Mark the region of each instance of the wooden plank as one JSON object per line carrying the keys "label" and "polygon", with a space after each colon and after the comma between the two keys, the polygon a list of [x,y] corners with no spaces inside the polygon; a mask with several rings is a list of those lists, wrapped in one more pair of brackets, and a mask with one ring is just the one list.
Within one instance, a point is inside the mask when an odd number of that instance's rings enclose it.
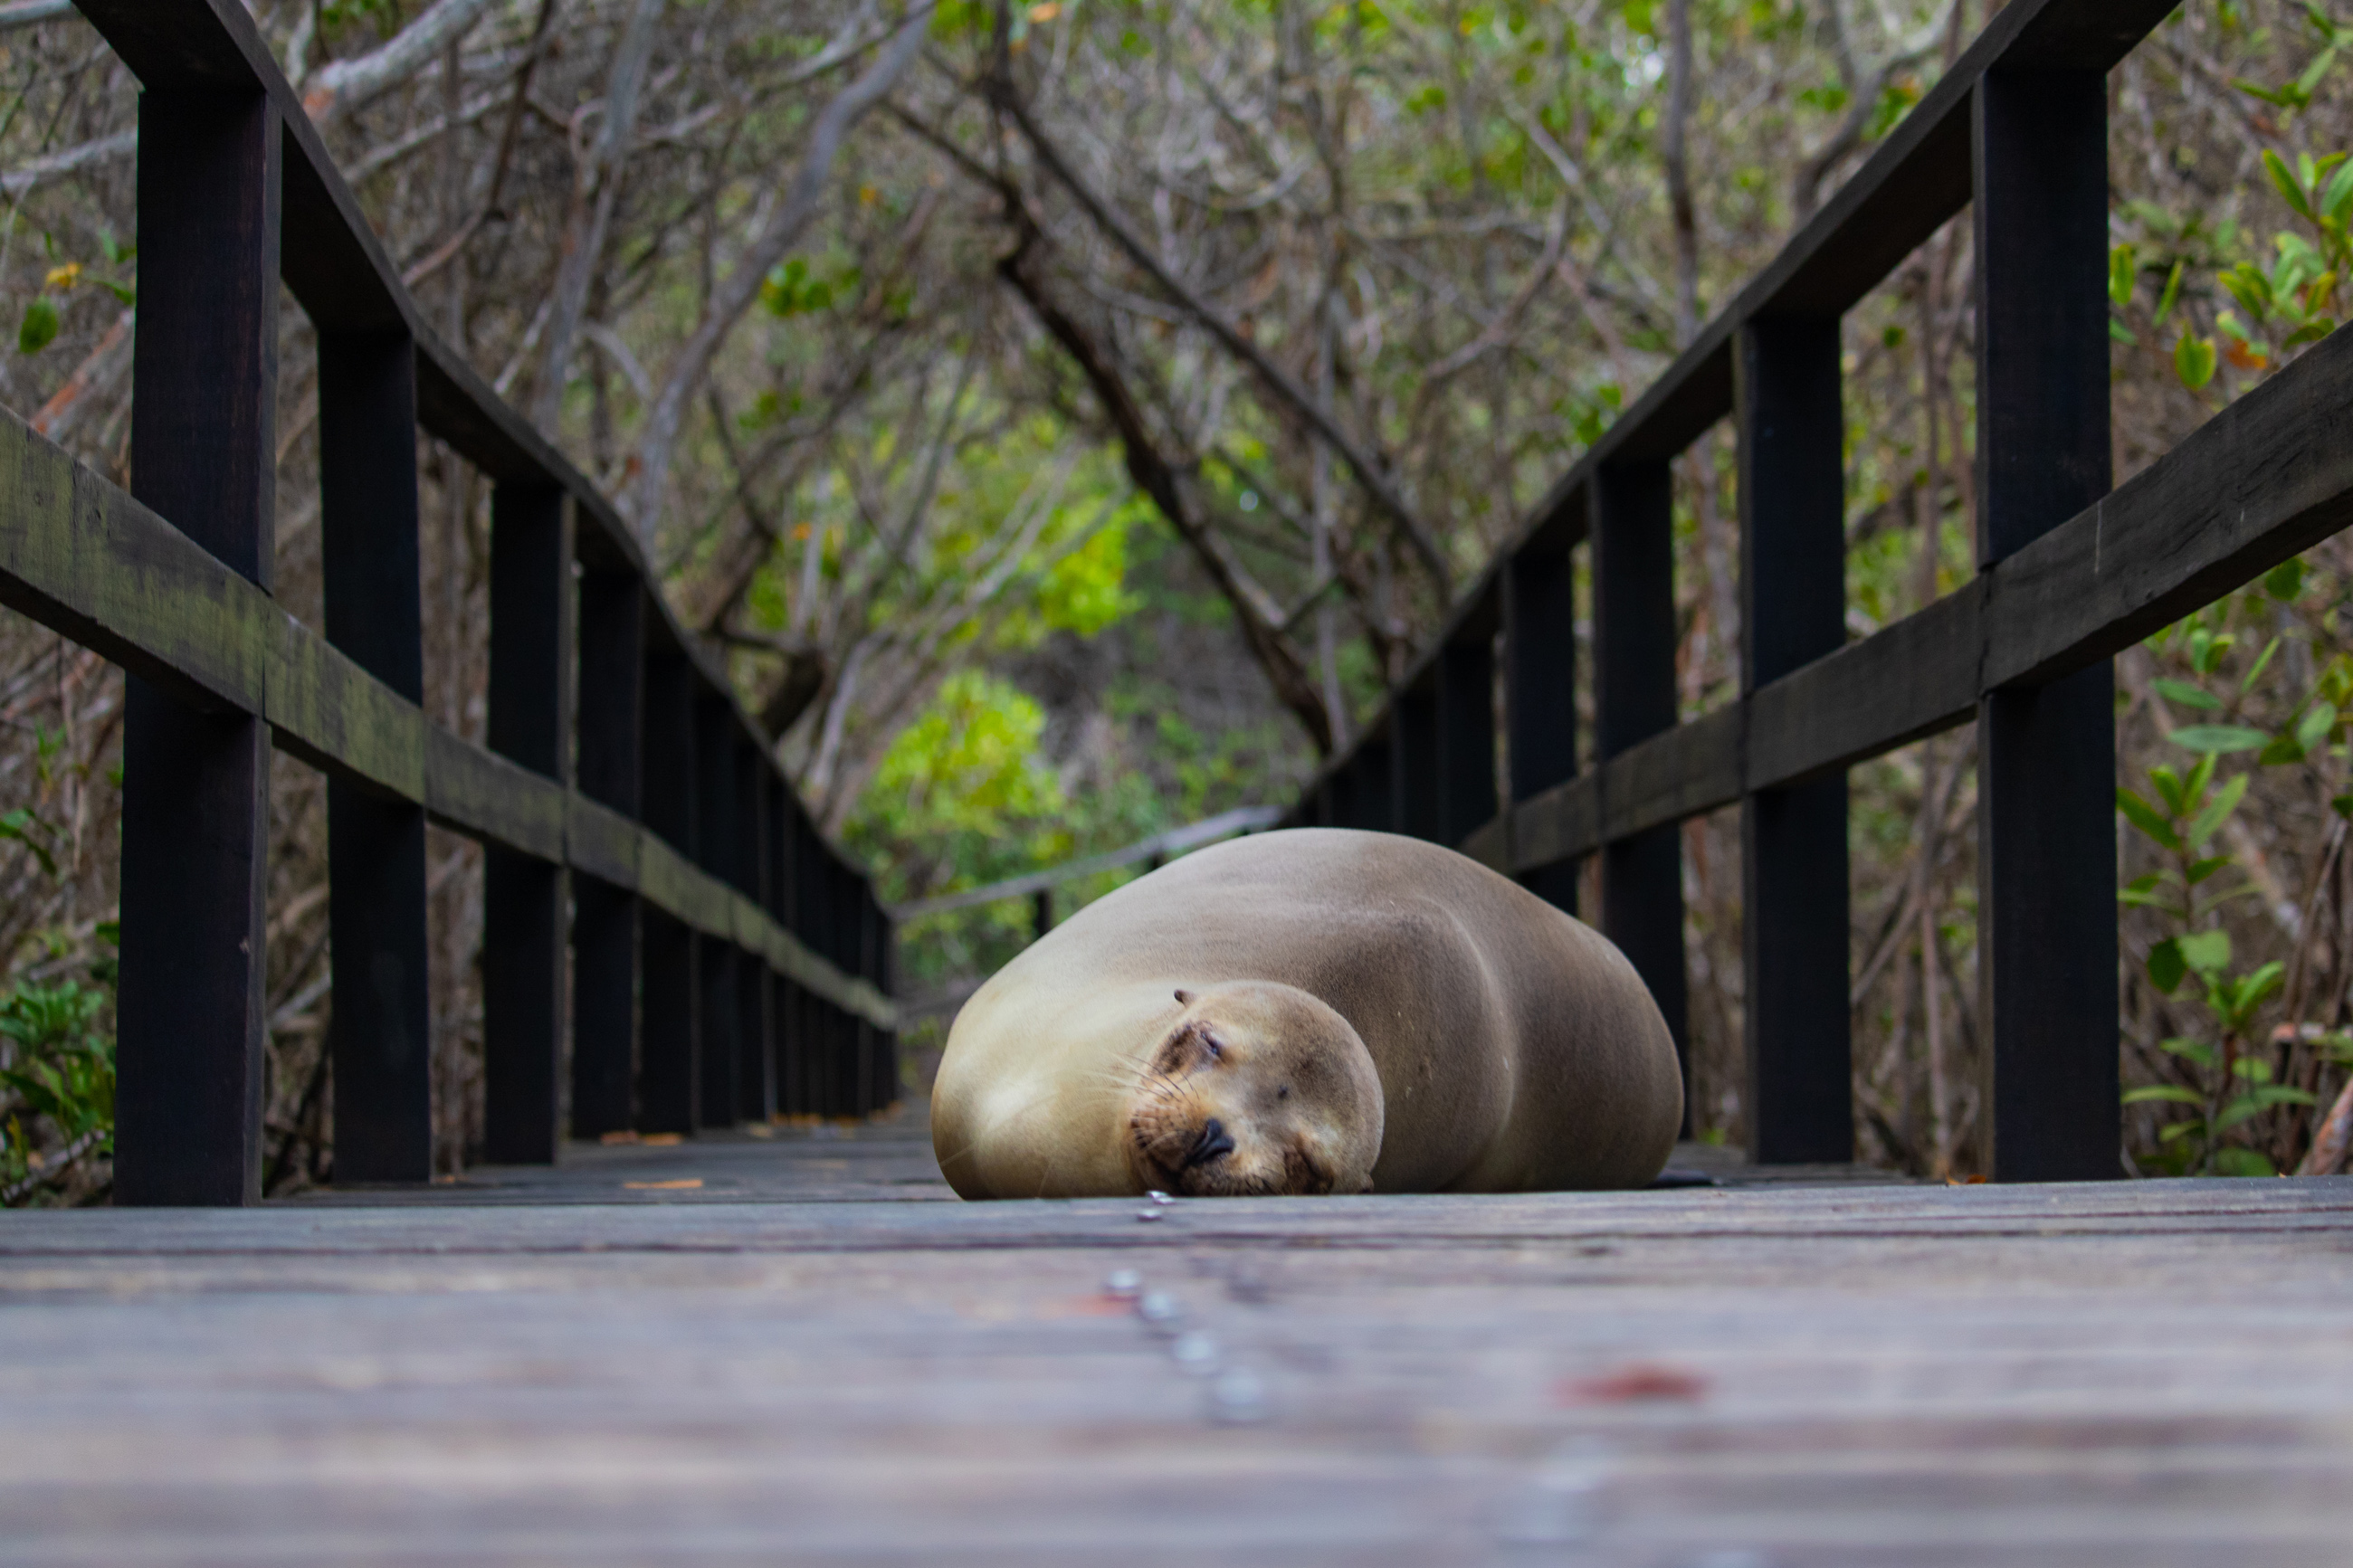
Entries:
{"label": "wooden plank", "polygon": [[[2113,675],[2105,662],[2036,687],[1991,689],[1978,703],[1978,905],[1984,1011],[1980,1129],[1984,1167],[2000,1180],[2118,1177],[2120,1137]],[[2100,500],[2110,488],[2105,78],[2099,70],[1988,73],[1975,99],[1978,552],[1982,563],[1997,563]]]}
{"label": "wooden plank", "polygon": [[565,857],[569,794],[557,783],[430,726],[427,731],[426,807],[432,819],[490,846],[545,861],[561,862]]}
{"label": "wooden plank", "polygon": [[[762,1167],[791,1165],[870,1189],[909,1169],[923,1142],[865,1125],[670,1149],[580,1149],[572,1170],[491,1173],[457,1205],[432,1188],[406,1206],[301,1205],[206,1215],[97,1211],[0,1215],[0,1528],[25,1562],[311,1561],[322,1555],[517,1563],[566,1558],[1082,1563],[1121,1558],[1277,1564],[1592,1563],[2060,1565],[2333,1563],[2353,1519],[2343,1484],[2353,1346],[2341,1332],[2353,1195],[2341,1180],[1997,1188],[1849,1188],[1178,1203],[1144,1225],[1131,1202],[965,1205],[803,1186],[813,1201],[660,1205],[735,1179],[763,1195]],[[1103,1291],[1116,1268],[1166,1299],[1165,1328]],[[1255,1405],[1225,1404],[1201,1362],[1255,1379]],[[695,1193],[622,1192],[625,1180],[703,1179]]]}
{"label": "wooden plank", "polygon": [[[124,734],[115,1199],[126,1205],[248,1203],[259,1198],[269,750],[266,727],[248,713],[196,713],[134,676],[127,681]],[[133,345],[132,494],[174,521],[189,542],[267,594],[273,563],[280,175],[279,138],[269,103],[259,97],[150,91],[140,99],[139,167],[141,326]]]}
{"label": "wooden plank", "polygon": [[[1843,776],[1829,775],[1804,784],[1749,793],[1742,804],[1744,1026],[1749,1144],[1760,1163],[1836,1163],[1852,1160],[1847,785]],[[1760,318],[1745,326],[1736,339],[1742,603],[1742,687],[1746,694],[1841,647],[1845,638],[1844,436],[1839,318],[1834,316]]]}

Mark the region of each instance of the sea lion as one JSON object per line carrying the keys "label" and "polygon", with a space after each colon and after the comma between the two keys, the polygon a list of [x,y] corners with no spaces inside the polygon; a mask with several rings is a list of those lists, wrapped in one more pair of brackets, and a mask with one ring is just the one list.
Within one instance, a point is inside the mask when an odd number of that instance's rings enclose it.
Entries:
{"label": "sea lion", "polygon": [[963,1007],[950,1033],[932,1098],[934,1148],[946,1180],[965,1198],[1134,1194],[1155,1189],[1195,1195],[1591,1188],[1641,1185],[1662,1167],[1682,1118],[1681,1076],[1668,1027],[1631,965],[1603,936],[1454,850],[1401,836],[1303,828],[1236,839],[1191,854],[1093,902],[998,970]]}

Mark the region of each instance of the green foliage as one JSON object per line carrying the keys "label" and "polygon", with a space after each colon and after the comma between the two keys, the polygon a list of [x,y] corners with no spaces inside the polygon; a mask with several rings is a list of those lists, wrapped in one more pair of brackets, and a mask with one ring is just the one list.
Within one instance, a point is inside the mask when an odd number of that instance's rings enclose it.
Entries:
{"label": "green foliage", "polygon": [[44,1160],[26,1123],[46,1121],[53,1131],[52,1142],[80,1153],[111,1154],[115,1087],[113,1041],[97,1026],[110,998],[107,990],[85,986],[70,979],[48,986],[20,978],[0,1001],[0,1089],[5,1091],[5,1115],[0,1115],[0,1189],[13,1189],[43,1171]]}
{"label": "green foliage", "polygon": [[[2208,1033],[2165,1039],[2160,1049],[2178,1065],[2178,1081],[2135,1086],[2123,1095],[2126,1106],[2182,1106],[2188,1113],[2159,1128],[2158,1165],[2166,1170],[2230,1175],[2274,1174],[2270,1155],[2244,1140],[2259,1118],[2278,1108],[2313,1105],[2316,1097],[2300,1088],[2277,1082],[2261,1016],[2286,985],[2287,967],[2276,960],[2241,969],[2229,931],[2217,923],[2227,905],[2257,891],[2232,854],[2214,843],[2243,803],[2257,769],[2301,763],[2338,739],[2341,710],[2353,696],[2353,661],[2340,656],[2327,666],[2276,730],[2226,721],[2173,728],[2166,739],[2197,758],[2186,770],[2167,763],[2148,769],[2147,795],[2120,787],[2116,801],[2126,824],[2161,855],[2164,863],[2120,889],[2119,903],[2158,916],[2166,933],[2150,944],[2144,968],[2151,985],[2165,997],[2188,988],[2203,1008]],[[2194,679],[2156,678],[2151,690],[2167,703],[2227,717],[2240,713],[2274,664],[2281,639],[2274,637],[2235,681],[2221,677],[2221,665],[2239,643],[2228,626],[2232,600],[2151,638],[2152,650],[2181,658]],[[2274,600],[2292,601],[2306,584],[2303,564],[2292,562],[2265,574],[2263,591]],[[2252,769],[2221,776],[2222,759],[2252,753]],[[2338,810],[2353,814],[2352,796]]]}
{"label": "green foliage", "polygon": [[17,342],[20,353],[26,354],[37,353],[57,337],[60,329],[59,314],[55,302],[45,294],[37,297],[28,303],[20,323]]}

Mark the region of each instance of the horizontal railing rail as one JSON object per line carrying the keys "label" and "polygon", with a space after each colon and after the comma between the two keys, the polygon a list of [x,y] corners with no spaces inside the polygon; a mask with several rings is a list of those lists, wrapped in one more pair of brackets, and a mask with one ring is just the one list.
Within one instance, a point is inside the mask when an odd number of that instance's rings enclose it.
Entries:
{"label": "horizontal railing rail", "polygon": [[[2103,1177],[2120,1173],[2112,654],[2353,522],[2353,462],[2341,434],[2353,397],[2353,342],[2326,339],[2112,494],[2108,399],[2106,73],[2173,9],[2165,0],[2011,0],[1863,165],[1546,495],[1353,746],[1318,773],[1285,821],[1396,830],[1455,845],[1573,910],[1580,861],[1599,858],[1600,924],[1641,972],[1683,1044],[1685,993],[1680,824],[1736,803],[1742,809],[1746,1104],[1752,1155],[1768,1163],[1852,1158],[1846,767],[1971,720],[1978,724],[1984,1162],[1998,1179]],[[1851,645],[1846,641],[1840,320],[1915,249],[1966,208],[1973,215],[1979,574],[1961,590]],[[1676,697],[1671,461],[1727,416],[1736,434],[1743,645],[1740,696],[1701,718],[1681,722]],[[1592,587],[1594,761],[1577,758],[1575,551],[1587,550]]]}
{"label": "horizontal railing rail", "polygon": [[1284,816],[1283,807],[1243,806],[1147,837],[1120,847],[984,886],[890,906],[893,922],[902,923],[929,916],[1049,891],[1067,882],[1139,863],[1156,862],[1219,839],[1271,826]]}
{"label": "horizontal railing rail", "polygon": [[[607,498],[438,337],[407,291],[302,107],[237,0],[82,0],[79,6],[139,81],[138,281],[130,493],[95,477],[14,418],[0,419],[0,600],[127,670],[115,1194],[117,1203],[249,1203],[259,1195],[269,752],[273,745],[327,773],[335,1180],[424,1181],[433,1167],[424,828],[429,820],[484,845],[485,1152],[492,1161],[547,1162],[569,1131],[691,1131],[789,1111],[860,1114],[897,1097],[888,917],[863,875],[812,823],[720,666],[671,616],[633,531]],[[440,730],[423,710],[417,431],[438,437],[492,483],[488,744]],[[278,298],[281,281],[316,329],[325,632],[313,632],[273,600]]]}

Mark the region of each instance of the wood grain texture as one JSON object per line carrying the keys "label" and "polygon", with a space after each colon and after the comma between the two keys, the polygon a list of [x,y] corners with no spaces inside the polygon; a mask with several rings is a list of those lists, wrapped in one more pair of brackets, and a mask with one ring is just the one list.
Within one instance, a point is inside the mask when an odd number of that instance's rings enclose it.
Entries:
{"label": "wood grain texture", "polygon": [[[964,1205],[944,1197],[919,1118],[656,1148],[573,1148],[556,1170],[489,1170],[385,1206],[346,1196],[247,1212],[0,1215],[0,1520],[11,1562],[1120,1563],[1585,1565],[2006,1568],[2334,1563],[2353,1523],[2353,1342],[2342,1331],[2353,1181],[2163,1182],[2098,1187],[1755,1186],[1600,1194],[1179,1202],[1145,1225],[1130,1201]],[[1165,1294],[1219,1363],[1259,1380],[1258,1421],[1219,1425],[1216,1389],[1102,1286],[1120,1268]]]}
{"label": "wood grain texture", "polygon": [[[269,753],[266,727],[248,712],[193,710],[135,676],[128,681],[123,722],[116,1194],[124,1204],[248,1203],[259,1196]],[[256,95],[167,89],[142,95],[138,124],[139,288],[143,303],[134,341],[132,464],[137,500],[179,519],[183,537],[224,572],[216,587],[266,602],[273,571],[280,226],[280,141],[269,102]],[[202,640],[214,627],[183,621],[181,637]]]}
{"label": "wood grain texture", "polygon": [[[464,836],[543,860],[564,863],[634,891],[646,864],[665,909],[734,941],[742,893],[689,862],[615,810],[429,725],[419,710],[128,494],[91,474],[13,416],[0,410],[0,602],[120,663],[180,705],[266,719],[276,746],[337,778],[352,780],[387,798],[425,805],[435,822]],[[748,928],[773,966],[879,1024],[894,1018],[890,1002],[871,983],[843,973],[755,907]]]}

